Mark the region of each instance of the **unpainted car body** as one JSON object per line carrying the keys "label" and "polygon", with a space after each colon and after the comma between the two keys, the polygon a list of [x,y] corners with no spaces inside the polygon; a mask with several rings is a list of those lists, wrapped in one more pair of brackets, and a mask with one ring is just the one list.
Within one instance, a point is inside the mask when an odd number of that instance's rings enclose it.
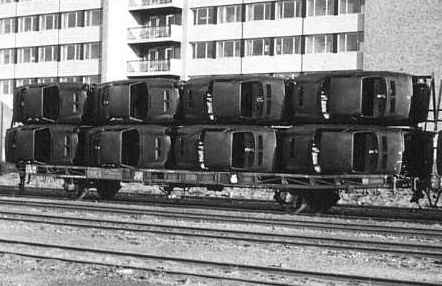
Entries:
{"label": "unpainted car body", "polygon": [[289,92],[292,110],[292,119],[294,123],[305,122],[313,122],[334,121],[342,123],[360,122],[414,125],[427,119],[430,96],[430,89],[423,79],[403,73],[383,72],[338,73],[322,73],[300,76],[294,79]]}
{"label": "unpainted car body", "polygon": [[171,149],[171,139],[168,127],[153,125],[115,125],[111,126],[95,127],[90,129],[85,133],[84,140],[84,155],[85,153],[84,163],[86,166],[107,167],[115,167],[124,166],[142,168],[164,168],[168,167],[169,160]]}
{"label": "unpainted car body", "polygon": [[79,142],[79,131],[78,127],[71,125],[64,125],[58,124],[56,125],[25,125],[13,128],[7,130],[6,137],[6,161],[12,163],[16,163],[20,161],[42,163],[59,165],[73,165],[77,163],[77,154]]}
{"label": "unpainted car body", "polygon": [[184,86],[182,101],[183,118],[184,122],[201,122],[236,123],[275,123],[283,121],[286,115],[285,96],[285,81],[281,78],[266,76],[241,76],[239,77],[208,77],[192,79],[187,82]]}
{"label": "unpainted car body", "polygon": [[119,123],[152,122],[165,123],[174,121],[178,115],[179,107],[180,89],[178,80],[167,78],[149,78],[140,80],[127,80],[104,83],[96,86],[92,95],[88,100],[87,109],[84,119],[86,124],[102,125],[113,122],[119,124]]}
{"label": "unpainted car body", "polygon": [[182,127],[178,129],[175,144],[175,155],[176,163],[178,168],[195,170],[200,169],[227,171],[260,172],[273,172],[276,159],[276,146],[277,142],[276,131],[271,128],[255,126],[203,126],[194,126]]}
{"label": "unpainted car body", "polygon": [[374,127],[333,125],[304,125],[290,128],[281,132],[281,158],[283,171],[293,173],[316,174],[347,174],[351,173],[368,174],[399,174],[402,160],[402,153],[404,149],[404,138],[401,130]]}
{"label": "unpainted car body", "polygon": [[55,83],[51,84],[39,84],[22,86],[17,88],[14,94],[14,105],[13,122],[30,123],[65,123],[76,124],[81,123],[84,105],[87,97],[88,90],[88,86],[81,83]]}

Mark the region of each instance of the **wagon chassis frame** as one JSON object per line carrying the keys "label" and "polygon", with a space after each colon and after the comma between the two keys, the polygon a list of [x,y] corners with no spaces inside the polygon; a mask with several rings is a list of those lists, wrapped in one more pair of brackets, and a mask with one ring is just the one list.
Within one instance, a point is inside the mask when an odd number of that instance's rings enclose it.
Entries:
{"label": "wagon chassis frame", "polygon": [[355,174],[333,175],[315,175],[295,174],[273,173],[258,173],[223,171],[198,171],[176,170],[148,169],[124,168],[125,167],[115,168],[85,167],[52,165],[26,164],[26,173],[34,176],[51,177],[57,179],[70,179],[87,181],[108,180],[115,180],[125,182],[136,182],[151,185],[182,187],[204,187],[217,186],[243,188],[264,188],[286,190],[296,189],[297,190],[330,190],[357,189],[394,188],[395,178],[391,175],[381,174],[377,175]]}

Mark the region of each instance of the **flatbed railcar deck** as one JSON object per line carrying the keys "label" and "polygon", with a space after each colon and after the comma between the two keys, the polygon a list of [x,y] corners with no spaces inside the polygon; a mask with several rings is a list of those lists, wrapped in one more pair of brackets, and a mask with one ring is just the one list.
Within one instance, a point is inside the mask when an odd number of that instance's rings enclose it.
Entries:
{"label": "flatbed railcar deck", "polygon": [[394,176],[386,174],[369,175],[365,174],[325,175],[288,174],[278,173],[261,173],[239,172],[217,171],[197,171],[175,170],[149,169],[121,168],[106,168],[52,165],[26,164],[26,174],[64,179],[97,180],[113,180],[125,182],[142,183],[149,185],[172,185],[176,187],[198,187],[217,186],[247,188],[292,189],[302,189],[307,190],[357,188],[392,188],[394,184],[395,180]]}

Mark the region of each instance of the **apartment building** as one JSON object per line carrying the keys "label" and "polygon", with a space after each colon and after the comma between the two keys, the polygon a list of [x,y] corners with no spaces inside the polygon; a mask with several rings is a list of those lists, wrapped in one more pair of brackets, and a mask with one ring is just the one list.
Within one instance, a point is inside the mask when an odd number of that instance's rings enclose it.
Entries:
{"label": "apartment building", "polygon": [[437,80],[442,72],[441,65],[442,38],[434,36],[442,33],[439,19],[442,12],[438,0],[413,1],[409,0],[167,0],[0,0],[0,100],[10,106],[14,86],[28,83],[60,81],[99,82],[151,76],[170,76],[184,79],[206,75],[241,74],[268,74],[288,76],[315,71],[360,70],[388,70],[424,74],[435,73]]}
{"label": "apartment building", "polygon": [[102,6],[100,0],[20,0],[16,1],[10,0],[0,0],[0,99],[11,107],[13,87],[25,84],[52,82],[58,81],[91,82],[100,81],[102,28]]}

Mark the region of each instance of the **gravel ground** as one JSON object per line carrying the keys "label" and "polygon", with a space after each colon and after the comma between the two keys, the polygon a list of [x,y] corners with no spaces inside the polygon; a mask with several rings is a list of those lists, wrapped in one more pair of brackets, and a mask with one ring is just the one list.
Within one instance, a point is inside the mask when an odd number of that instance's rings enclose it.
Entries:
{"label": "gravel ground", "polygon": [[[174,235],[163,235],[148,233],[137,233],[76,228],[17,222],[0,221],[0,238],[21,240],[25,238],[41,242],[60,243],[77,246],[84,245],[126,251],[133,251],[157,255],[199,259],[208,258],[219,261],[315,271],[327,271],[335,273],[357,274],[375,277],[400,278],[404,280],[419,280],[440,283],[442,286],[442,260],[385,254],[381,255],[351,251],[341,251],[315,247],[301,247],[289,245],[244,243],[225,240],[199,239]],[[120,268],[63,262],[49,259],[36,259],[2,253],[6,246],[0,246],[0,286],[79,285],[220,285],[239,285],[238,283],[213,281],[192,277],[165,274],[162,270],[152,272],[140,271],[129,268]],[[410,194],[408,190],[377,190],[374,197],[372,193],[344,193],[340,203],[355,203],[410,207],[415,205],[409,203]],[[272,233],[280,232],[294,234],[298,234],[299,230],[275,228],[268,228],[245,225],[198,223],[193,222],[194,226],[224,227],[225,229],[262,230]],[[273,193],[263,190],[242,190],[230,189],[214,195],[225,197],[243,197],[259,199],[270,199]],[[130,217],[100,214],[99,218],[109,218],[117,220],[134,219],[146,222],[159,222],[171,225],[183,225],[191,223],[186,221],[166,220],[148,216]],[[60,188],[61,182],[57,180],[32,179],[31,186]],[[16,185],[19,177],[15,174],[0,176],[0,185]],[[379,240],[402,241],[406,238],[377,235],[353,234],[354,237],[367,238],[376,236]],[[132,191],[141,187],[148,193],[159,192],[156,188],[131,184],[125,184],[123,190]],[[296,282],[300,285],[341,285],[337,283],[326,283],[309,279]],[[193,188],[189,195],[208,195],[203,189]],[[310,231],[314,235],[330,236],[330,232]],[[93,217],[97,214],[77,213],[78,217]],[[348,233],[333,232],[333,236],[348,236]],[[416,238],[410,242],[424,242],[424,239]],[[430,239],[427,243],[442,243]],[[37,213],[43,210],[32,209]],[[42,211],[46,214],[51,214],[46,210]]]}
{"label": "gravel ground", "polygon": [[[58,243],[77,246],[92,246],[123,251],[133,251],[163,256],[174,256],[193,259],[209,259],[215,261],[299,269],[310,271],[327,271],[335,273],[354,274],[376,277],[400,278],[404,280],[418,280],[442,283],[442,260],[412,257],[405,255],[373,254],[354,251],[332,250],[323,248],[273,244],[260,244],[201,238],[185,237],[177,235],[162,235],[150,233],[135,233],[124,231],[112,231],[19,222],[0,221],[0,237],[15,240],[31,239],[40,242]],[[3,254],[0,258],[0,285],[112,285],[116,283],[120,285],[218,285],[213,281],[203,281],[199,279],[166,275],[160,271],[156,273],[142,272],[135,270],[73,264],[44,259],[38,260]],[[158,218],[146,216],[132,217],[93,214],[80,212],[75,214],[80,217],[89,217],[112,218],[116,220],[137,220],[147,222],[158,222]],[[182,220],[174,221],[160,220],[166,224],[202,226],[215,226],[204,222],[196,223]],[[257,226],[220,224],[217,227],[240,228],[244,230],[253,229]],[[316,280],[299,281],[299,285],[340,285],[338,284],[320,284]],[[376,235],[379,239],[400,240],[404,238]],[[289,231],[288,229],[267,229],[263,229],[271,233]],[[52,211],[33,209],[35,213],[42,212],[49,215]],[[331,236],[331,232],[317,232],[325,236]],[[298,234],[300,230],[292,230],[290,234]],[[0,243],[0,252],[7,250]],[[153,265],[162,270],[164,265]],[[429,241],[429,243],[436,242],[440,245],[441,241]]]}

